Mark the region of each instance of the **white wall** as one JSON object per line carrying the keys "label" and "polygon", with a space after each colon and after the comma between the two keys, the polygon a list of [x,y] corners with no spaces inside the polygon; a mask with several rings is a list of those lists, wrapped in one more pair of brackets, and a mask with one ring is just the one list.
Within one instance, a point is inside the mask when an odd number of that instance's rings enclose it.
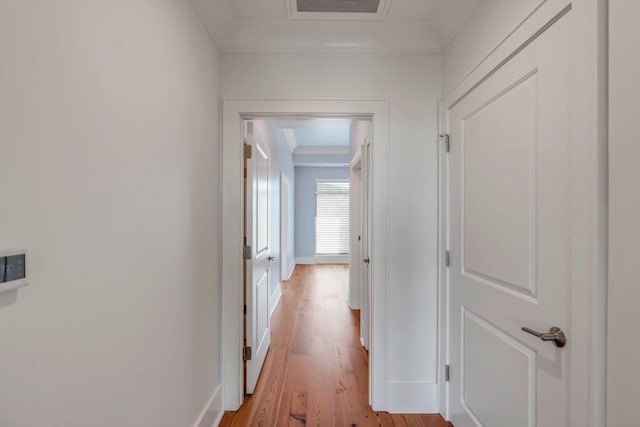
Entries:
{"label": "white wall", "polygon": [[15,427],[54,426],[76,427],[149,426],[160,427],[193,426],[219,382],[218,147],[217,52],[200,20],[187,0],[30,0],[3,0],[0,4],[0,212],[0,248],[17,247],[31,250],[30,286],[0,298],[0,425]]}
{"label": "white wall", "polygon": [[[226,97],[294,99],[306,98],[319,99],[333,98],[388,99],[390,103],[390,254],[388,371],[390,402],[401,401],[407,407],[394,407],[393,410],[435,411],[435,398],[425,396],[435,389],[437,345],[437,288],[436,284],[437,254],[437,100],[441,93],[441,62],[439,56],[379,54],[350,54],[224,53],[222,64],[222,95]],[[415,396],[415,400],[404,399],[404,393]]]}
{"label": "white wall", "polygon": [[541,4],[547,0],[482,0],[456,35],[446,48],[443,54],[443,85],[445,94],[466,75],[474,67],[501,42]]}
{"label": "white wall", "polygon": [[630,427],[640,425],[640,408],[636,398],[640,375],[637,364],[640,346],[635,315],[640,297],[640,275],[638,271],[640,256],[637,245],[640,240],[640,194],[637,188],[640,177],[638,162],[640,155],[638,112],[640,108],[640,61],[637,54],[640,49],[640,30],[637,19],[640,14],[640,2],[621,0],[610,0],[610,37],[609,48],[610,61],[609,76],[610,104],[609,163],[610,215],[609,228],[610,236],[608,302],[607,405],[607,426]]}

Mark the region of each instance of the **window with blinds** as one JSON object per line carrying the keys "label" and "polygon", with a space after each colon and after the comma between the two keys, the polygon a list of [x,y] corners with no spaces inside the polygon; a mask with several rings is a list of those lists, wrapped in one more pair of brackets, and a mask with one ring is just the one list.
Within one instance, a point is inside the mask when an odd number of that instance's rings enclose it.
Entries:
{"label": "window with blinds", "polygon": [[316,181],[316,250],[316,255],[345,255],[349,254],[349,181]]}

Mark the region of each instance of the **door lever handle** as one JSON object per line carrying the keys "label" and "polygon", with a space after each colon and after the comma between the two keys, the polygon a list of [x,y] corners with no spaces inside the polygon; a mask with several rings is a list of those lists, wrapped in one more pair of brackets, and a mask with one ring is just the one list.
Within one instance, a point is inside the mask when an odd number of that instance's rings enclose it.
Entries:
{"label": "door lever handle", "polygon": [[545,333],[536,331],[527,327],[522,327],[521,330],[535,336],[539,338],[543,341],[552,341],[556,347],[561,348],[565,346],[567,341],[566,335],[564,333],[559,327],[554,326],[549,329],[549,332]]}
{"label": "door lever handle", "polygon": [[268,256],[267,259],[269,262],[273,261],[275,258],[272,256]]}
{"label": "door lever handle", "polygon": [[370,263],[370,259],[369,258],[365,258],[364,260],[363,258],[363,262],[366,264],[369,264]]}

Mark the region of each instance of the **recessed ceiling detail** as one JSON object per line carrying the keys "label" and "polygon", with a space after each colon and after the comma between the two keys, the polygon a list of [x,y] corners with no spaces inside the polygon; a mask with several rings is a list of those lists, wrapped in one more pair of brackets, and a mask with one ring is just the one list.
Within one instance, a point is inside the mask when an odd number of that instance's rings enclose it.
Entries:
{"label": "recessed ceiling detail", "polygon": [[[421,53],[434,54],[441,53],[481,0],[359,0],[372,10],[377,2],[376,13],[354,11],[363,5],[347,5],[356,0],[191,0],[207,24],[208,28],[221,50],[227,52],[292,52],[397,53]],[[322,3],[322,10],[333,10],[326,12],[313,12],[304,10],[320,10]],[[338,12],[334,11],[337,4],[340,8]],[[301,1],[301,10],[297,7]]]}
{"label": "recessed ceiling detail", "polygon": [[362,20],[383,20],[391,0],[287,0],[289,4],[288,10],[290,19],[312,19],[335,20]]}

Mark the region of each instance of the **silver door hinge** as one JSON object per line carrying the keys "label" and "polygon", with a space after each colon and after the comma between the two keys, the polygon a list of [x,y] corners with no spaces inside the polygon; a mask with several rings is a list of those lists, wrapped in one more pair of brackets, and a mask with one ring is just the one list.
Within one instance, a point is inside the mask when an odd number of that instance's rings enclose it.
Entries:
{"label": "silver door hinge", "polygon": [[450,365],[445,365],[445,381],[448,382],[450,381]]}
{"label": "silver door hinge", "polygon": [[252,157],[252,146],[248,144],[245,143],[244,145],[244,149],[243,153],[244,155],[244,159],[251,159]]}
{"label": "silver door hinge", "polygon": [[243,248],[243,259],[246,260],[250,260],[252,257],[252,247],[249,245],[244,245]]}
{"label": "silver door hinge", "polygon": [[244,347],[243,350],[243,361],[250,361],[252,358],[252,351],[251,347]]}
{"label": "silver door hinge", "polygon": [[445,147],[445,152],[449,153],[450,151],[450,135],[448,134],[443,134],[439,135],[439,137],[444,139]]}
{"label": "silver door hinge", "polygon": [[451,259],[450,252],[448,249],[445,253],[445,263],[446,267],[449,267],[451,263]]}

